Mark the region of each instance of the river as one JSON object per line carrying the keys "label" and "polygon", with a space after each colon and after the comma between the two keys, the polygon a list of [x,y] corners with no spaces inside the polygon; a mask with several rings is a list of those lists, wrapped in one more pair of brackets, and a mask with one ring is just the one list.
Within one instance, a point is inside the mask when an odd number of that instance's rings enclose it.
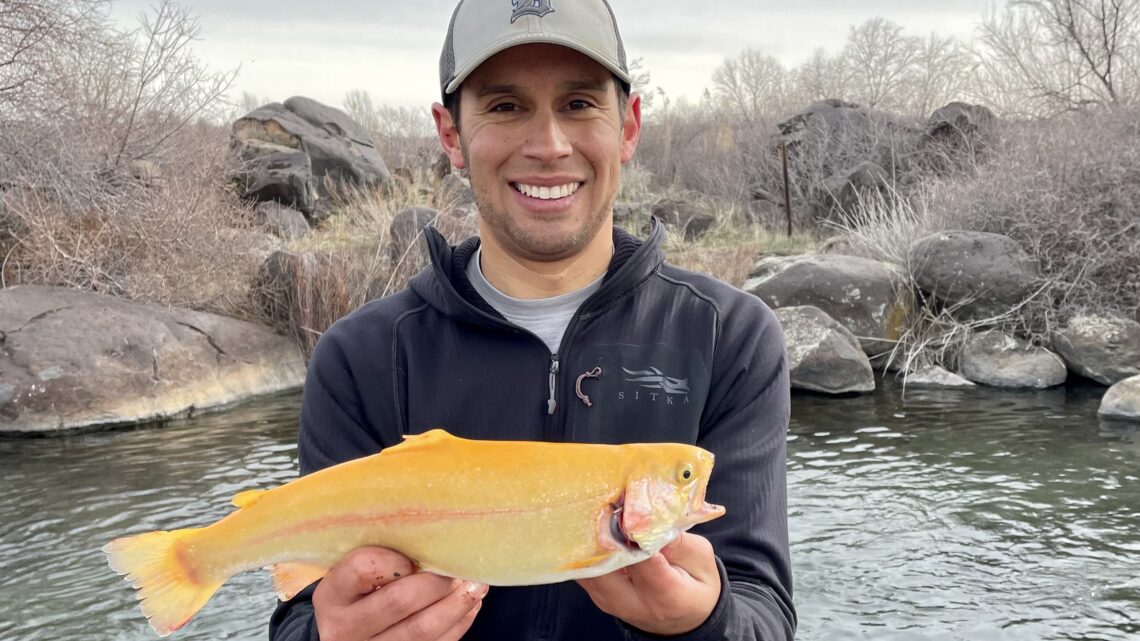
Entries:
{"label": "river", "polygon": [[[1039,392],[957,391],[886,393],[841,399],[796,395],[789,441],[789,514],[801,640],[865,639],[1028,640],[1122,640],[1140,638],[1140,428],[1099,422],[1095,410],[1103,389],[1089,386]],[[109,539],[128,533],[203,525],[229,512],[228,499],[239,490],[278,484],[294,477],[297,394],[254,402],[222,414],[175,422],[159,428],[33,440],[0,440],[0,639],[22,641],[77,639],[140,641],[156,638],[142,619],[129,587],[108,569],[99,548]],[[248,573],[232,579],[176,638],[181,640],[262,639],[275,601],[265,573]]]}

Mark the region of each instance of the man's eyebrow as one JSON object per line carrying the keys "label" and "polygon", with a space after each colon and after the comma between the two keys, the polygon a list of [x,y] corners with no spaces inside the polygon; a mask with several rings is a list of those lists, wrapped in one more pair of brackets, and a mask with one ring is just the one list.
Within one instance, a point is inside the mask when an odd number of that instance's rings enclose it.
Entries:
{"label": "man's eyebrow", "polygon": [[[564,83],[563,88],[567,91],[604,91],[608,89],[610,79],[597,79],[575,80]],[[515,94],[522,93],[522,89],[519,85],[507,84],[478,85],[475,89],[475,98],[481,98],[492,95]]]}
{"label": "man's eyebrow", "polygon": [[496,85],[483,85],[476,87],[476,98],[482,98],[490,95],[511,94],[515,94],[520,92],[520,87],[516,85],[504,84]]}

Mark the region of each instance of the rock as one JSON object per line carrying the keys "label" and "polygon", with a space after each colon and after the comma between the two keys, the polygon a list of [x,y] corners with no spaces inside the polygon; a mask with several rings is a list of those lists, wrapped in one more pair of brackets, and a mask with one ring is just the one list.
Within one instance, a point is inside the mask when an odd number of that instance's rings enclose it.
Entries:
{"label": "rock", "polygon": [[[282,103],[272,103],[258,108],[234,122],[231,135],[231,148],[246,162],[237,166],[238,172],[261,152],[282,155],[282,148],[303,154],[308,160],[309,171],[319,189],[325,189],[325,178],[344,185],[380,187],[390,180],[389,172],[366,131],[343,112],[305,97],[295,96]],[[300,200],[284,201],[287,205],[294,204],[306,214],[313,215],[313,208]],[[271,177],[255,175],[253,182],[268,183]],[[294,156],[292,166],[304,166]]]}
{"label": "rock", "polygon": [[1027,254],[1015,240],[1006,236],[984,232],[955,231],[937,233],[920,239],[911,248],[910,261],[915,279],[920,289],[938,300],[962,320],[982,319],[1005,314],[1027,299],[1033,292],[1040,274],[1038,263]]}
{"label": "rock", "polygon": [[314,215],[316,211],[317,190],[309,157],[301,150],[258,140],[235,141],[231,146],[231,166],[228,172],[229,178],[237,187],[238,194],[241,198],[261,202],[279,202],[299,210],[308,215]]}
{"label": "rock", "polygon": [[652,214],[652,205],[648,203],[616,203],[613,207],[613,218],[615,224],[623,225],[627,225],[633,228],[638,228],[644,224],[648,224],[649,219]]}
{"label": "rock", "polygon": [[864,161],[849,170],[838,173],[827,179],[821,185],[821,199],[830,209],[828,218],[834,218],[833,213],[845,218],[853,217],[861,204],[868,201],[872,202],[886,191],[889,185],[889,176],[883,168],[871,161]]}
{"label": "rock", "polygon": [[312,232],[309,224],[302,213],[275,201],[258,203],[254,210],[254,219],[256,224],[264,228],[276,237],[289,240],[303,237]]}
{"label": "rock", "polygon": [[701,238],[712,226],[716,220],[714,215],[691,204],[681,201],[667,200],[655,204],[652,209],[652,214],[668,227],[681,229],[685,240],[691,241]]}
{"label": "rock", "polygon": [[1053,347],[1073,372],[1106,385],[1112,385],[1124,379],[1140,374],[1140,323],[1124,318],[1095,315],[1084,315],[1071,318],[1066,328],[1053,337]]}
{"label": "rock", "polygon": [[453,167],[449,157],[446,153],[441,152],[432,165],[432,176],[437,184],[447,176],[453,174]]}
{"label": "rock", "polygon": [[1068,371],[1060,357],[1042,348],[1032,346],[1021,340],[998,331],[987,331],[968,339],[959,358],[959,374],[969,380],[984,385],[1008,388],[1047,388],[1064,384]]}
{"label": "rock", "polygon": [[295,343],[258,325],[206,313],[144,304],[78,290],[55,287],[21,286],[1,290],[0,295],[0,433],[44,434],[76,429],[134,424],[182,416],[202,410],[219,408],[257,396],[301,387],[305,376],[305,363]]}
{"label": "rock", "polygon": [[907,311],[906,298],[898,283],[898,274],[890,265],[867,258],[838,255],[763,258],[754,265],[742,289],[761,298],[772,308],[807,306],[818,307],[857,336],[864,352],[874,355],[891,349],[901,332]]}
{"label": "rock", "polygon": [[933,112],[929,119],[918,149],[919,159],[923,167],[939,174],[973,171],[982,161],[985,153],[992,143],[997,122],[996,116],[987,107],[961,102],[953,102]]}
{"label": "rock", "polygon": [[921,368],[905,376],[905,386],[912,388],[975,388],[976,384],[939,366]]}
{"label": "rock", "polygon": [[414,264],[418,268],[426,264],[427,260],[426,250],[421,243],[417,242],[424,227],[436,220],[439,215],[437,210],[425,207],[410,207],[401,211],[394,216],[389,227],[389,241],[390,259],[392,266],[403,263]]}
{"label": "rock", "polygon": [[161,167],[154,161],[142,159],[136,159],[129,162],[129,171],[132,178],[141,184],[148,187],[156,185],[162,181],[164,177]]}
{"label": "rock", "polygon": [[455,174],[448,174],[441,179],[439,185],[436,189],[434,201],[439,211],[452,211],[476,204],[474,192],[466,180]]}
{"label": "rock", "polygon": [[1098,414],[1105,417],[1127,419],[1140,419],[1140,374],[1118,382],[1111,387],[1102,399]]}
{"label": "rock", "polygon": [[774,311],[783,328],[787,344],[792,388],[834,394],[874,391],[875,387],[874,375],[868,359],[860,348],[858,341],[852,333],[818,308],[809,306],[779,308]]}

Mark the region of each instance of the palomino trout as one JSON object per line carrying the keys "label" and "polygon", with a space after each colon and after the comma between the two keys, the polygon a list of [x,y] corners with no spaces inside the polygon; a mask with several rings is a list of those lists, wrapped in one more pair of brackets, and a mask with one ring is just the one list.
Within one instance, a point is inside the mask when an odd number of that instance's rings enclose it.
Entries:
{"label": "palomino trout", "polygon": [[724,508],[704,501],[714,456],[695,446],[676,444],[609,445],[467,440],[434,429],[370,456],[329,467],[272,489],[243,491],[232,499],[238,509],[208,527],[154,532],[117,539],[104,546],[111,567],[137,588],[142,611],[160,637],[184,626],[225,581],[237,573],[266,566],[271,570],[279,597],[285,600],[324,575],[334,563],[357,546],[374,545],[394,549],[411,558],[422,571],[498,586],[536,585],[598,576],[646,559],[692,526],[724,515]]}

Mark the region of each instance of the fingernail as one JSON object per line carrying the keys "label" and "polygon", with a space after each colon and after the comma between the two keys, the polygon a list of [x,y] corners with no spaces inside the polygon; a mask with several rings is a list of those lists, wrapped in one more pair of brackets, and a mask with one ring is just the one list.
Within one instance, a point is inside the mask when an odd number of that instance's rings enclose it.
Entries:
{"label": "fingernail", "polygon": [[467,582],[464,589],[465,589],[466,593],[476,598],[481,598],[486,595],[489,589],[487,585],[475,582]]}

